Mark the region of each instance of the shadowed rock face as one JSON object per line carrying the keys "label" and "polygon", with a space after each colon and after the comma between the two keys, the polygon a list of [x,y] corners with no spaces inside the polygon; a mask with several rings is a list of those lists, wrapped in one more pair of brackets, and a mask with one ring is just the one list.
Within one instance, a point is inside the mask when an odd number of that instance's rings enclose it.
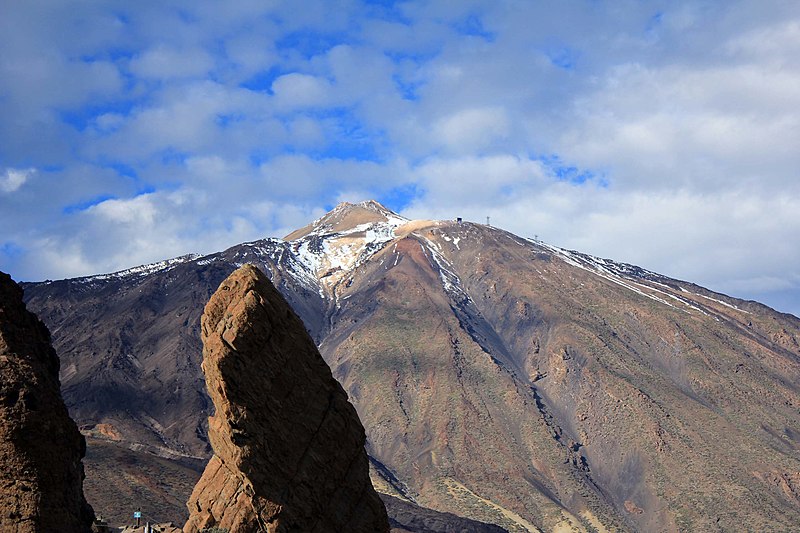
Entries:
{"label": "shadowed rock face", "polygon": [[59,361],[51,345],[49,331],[35,315],[27,311],[22,299],[23,291],[7,274],[0,273],[0,531],[7,533],[46,532],[89,532],[94,516],[82,493],[83,469],[80,461],[85,452],[85,443],[74,422],[70,419],[60,394],[58,374]]}
{"label": "shadowed rock face", "polygon": [[448,513],[440,513],[397,498],[383,493],[381,498],[385,504],[390,517],[390,522],[393,533],[508,533],[506,529],[499,526],[471,520]]}
{"label": "shadowed rock face", "polygon": [[203,365],[208,390],[217,412],[209,420],[209,437],[214,454],[188,502],[190,516],[184,530],[190,533],[213,525],[242,533],[261,531],[319,531],[377,532],[390,530],[386,511],[370,482],[364,430],[356,413],[297,316],[262,272],[250,265],[243,266],[224,281],[206,306],[202,320]]}

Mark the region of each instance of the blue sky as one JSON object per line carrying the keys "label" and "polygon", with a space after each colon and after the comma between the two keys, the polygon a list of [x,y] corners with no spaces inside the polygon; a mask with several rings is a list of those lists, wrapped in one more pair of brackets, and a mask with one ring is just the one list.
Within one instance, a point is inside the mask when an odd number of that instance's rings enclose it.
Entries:
{"label": "blue sky", "polygon": [[209,253],[246,240],[284,235],[339,202],[376,198],[409,217],[490,219],[497,226],[561,246],[632,263],[737,296],[756,299],[800,316],[800,29],[800,3],[778,1],[471,1],[414,2],[298,1],[77,2],[0,0],[0,268],[20,280],[69,277],[111,271],[190,252]]}

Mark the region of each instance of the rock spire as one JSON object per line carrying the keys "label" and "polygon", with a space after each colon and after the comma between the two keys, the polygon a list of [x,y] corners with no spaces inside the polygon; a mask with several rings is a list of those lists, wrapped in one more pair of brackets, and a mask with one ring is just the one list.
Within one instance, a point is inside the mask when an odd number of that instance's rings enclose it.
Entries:
{"label": "rock spire", "polygon": [[90,530],[95,515],[82,493],[83,471],[81,460],[85,453],[85,440],[68,414],[60,393],[59,360],[50,343],[50,334],[42,322],[25,308],[22,290],[7,274],[0,272],[0,531],[11,533],[85,532]]}
{"label": "rock spire", "polygon": [[351,532],[377,532],[389,530],[386,511],[369,479],[364,430],[356,413],[297,316],[261,271],[247,264],[229,276],[210,299],[202,316],[203,364],[207,387],[217,412],[209,420],[209,437],[214,453],[188,502],[190,516],[183,530],[187,533],[214,526],[242,533],[262,531]]}

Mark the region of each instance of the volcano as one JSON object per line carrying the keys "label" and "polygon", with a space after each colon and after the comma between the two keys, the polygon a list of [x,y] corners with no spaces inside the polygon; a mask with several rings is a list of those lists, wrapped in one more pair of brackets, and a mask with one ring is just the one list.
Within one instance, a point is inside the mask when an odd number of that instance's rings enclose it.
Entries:
{"label": "volcano", "polygon": [[[208,459],[207,422],[211,407],[202,377],[199,320],[205,303],[223,279],[245,262],[264,271],[300,317],[356,409],[366,431],[374,486],[407,502],[520,531],[793,531],[800,523],[800,318],[637,267],[527,239],[487,225],[449,220],[408,220],[374,201],[341,204],[321,218],[281,239],[263,239],[204,256],[186,256],[100,276],[25,284],[26,305],[48,325],[61,362],[62,392],[71,414],[88,437],[86,496],[99,513],[128,513],[118,502],[146,501],[178,522],[198,465]],[[117,479],[114,499],[103,484],[91,489],[92,463],[96,474]],[[173,483],[158,482],[158,476],[171,476]]]}

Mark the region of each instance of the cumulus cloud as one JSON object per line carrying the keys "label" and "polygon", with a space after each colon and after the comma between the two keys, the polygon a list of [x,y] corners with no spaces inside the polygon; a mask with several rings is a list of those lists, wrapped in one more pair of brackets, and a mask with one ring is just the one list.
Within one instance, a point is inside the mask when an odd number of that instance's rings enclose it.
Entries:
{"label": "cumulus cloud", "polygon": [[201,49],[195,49],[183,50],[172,48],[160,44],[144,51],[130,62],[129,67],[131,74],[145,78],[163,80],[168,80],[174,78],[199,77],[203,76],[213,68],[213,60],[209,53]]}
{"label": "cumulus cloud", "polygon": [[152,202],[152,195],[144,195],[128,200],[111,199],[102,202],[91,207],[87,210],[88,214],[95,215],[110,224],[135,225],[139,227],[148,227],[153,225],[156,220],[157,211]]}
{"label": "cumulus cloud", "polygon": [[469,156],[454,158],[433,158],[414,168],[417,182],[426,192],[425,196],[412,204],[414,206],[426,205],[448,207],[479,207],[490,208],[494,206],[501,206],[534,193],[541,187],[549,184],[551,180],[541,162],[510,155],[501,154],[482,157]]}
{"label": "cumulus cloud", "polygon": [[279,77],[273,83],[271,88],[275,96],[276,104],[282,108],[305,107],[319,106],[326,103],[330,90],[329,82],[314,76],[300,73],[291,73]]}
{"label": "cumulus cloud", "polygon": [[30,177],[36,173],[36,169],[32,168],[24,169],[19,169],[7,168],[5,174],[6,175],[0,177],[0,191],[7,193],[12,193],[18,190]]}
{"label": "cumulus cloud", "polygon": [[338,201],[375,197],[413,217],[485,219],[523,235],[625,261],[743,296],[762,298],[800,314],[800,249],[793,245],[800,228],[795,206],[800,202],[800,152],[800,6],[793,3],[740,0],[720,4],[685,1],[521,3],[485,2],[332,3],[316,0],[274,3],[201,0],[184,5],[94,2],[77,5],[14,3],[1,16],[0,95],[0,160],[6,169],[0,176],[0,267],[24,279],[92,274],[193,251],[205,252],[301,226]]}
{"label": "cumulus cloud", "polygon": [[434,135],[439,138],[451,150],[463,153],[476,153],[504,140],[509,135],[509,120],[504,109],[497,107],[489,108],[472,108],[460,110],[437,121],[434,126]]}
{"label": "cumulus cloud", "polygon": [[758,179],[762,186],[793,186],[796,182],[794,169],[798,158],[793,139],[800,137],[800,72],[781,72],[781,69],[758,65],[740,65],[699,70],[685,67],[646,68],[640,65],[625,65],[614,69],[600,88],[576,101],[575,108],[579,127],[566,128],[559,146],[561,152],[588,166],[614,167],[616,180],[630,186],[667,187],[679,186],[714,190]]}

